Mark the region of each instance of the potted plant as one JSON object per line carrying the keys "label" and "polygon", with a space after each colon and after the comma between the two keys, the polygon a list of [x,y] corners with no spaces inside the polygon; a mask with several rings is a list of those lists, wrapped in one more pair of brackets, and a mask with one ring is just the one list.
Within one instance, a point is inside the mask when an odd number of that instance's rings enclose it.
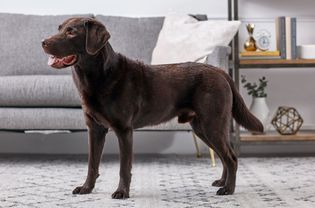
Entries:
{"label": "potted plant", "polygon": [[252,102],[250,106],[250,110],[263,124],[265,128],[266,126],[269,113],[269,109],[266,100],[267,95],[266,90],[266,89],[268,82],[266,78],[264,76],[258,79],[258,84],[255,82],[251,82],[247,81],[246,76],[242,75],[241,78],[241,84],[242,82],[244,88],[247,89],[247,93],[252,96]]}

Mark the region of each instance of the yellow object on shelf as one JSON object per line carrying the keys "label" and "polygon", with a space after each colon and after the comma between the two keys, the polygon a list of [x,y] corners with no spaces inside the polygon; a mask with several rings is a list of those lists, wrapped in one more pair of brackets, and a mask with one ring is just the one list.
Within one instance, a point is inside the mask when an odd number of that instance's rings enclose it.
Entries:
{"label": "yellow object on shelf", "polygon": [[280,56],[280,52],[278,51],[244,51],[240,53],[240,56],[243,57],[262,56],[262,57],[267,56]]}

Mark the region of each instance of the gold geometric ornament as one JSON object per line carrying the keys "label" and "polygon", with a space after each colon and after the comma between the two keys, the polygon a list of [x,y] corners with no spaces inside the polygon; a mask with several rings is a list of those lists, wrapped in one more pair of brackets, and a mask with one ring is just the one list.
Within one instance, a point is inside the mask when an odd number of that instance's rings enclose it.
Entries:
{"label": "gold geometric ornament", "polygon": [[272,124],[278,132],[282,135],[292,135],[296,134],[299,130],[303,123],[303,120],[301,116],[295,108],[291,107],[284,106],[280,106],[277,111],[271,122]]}

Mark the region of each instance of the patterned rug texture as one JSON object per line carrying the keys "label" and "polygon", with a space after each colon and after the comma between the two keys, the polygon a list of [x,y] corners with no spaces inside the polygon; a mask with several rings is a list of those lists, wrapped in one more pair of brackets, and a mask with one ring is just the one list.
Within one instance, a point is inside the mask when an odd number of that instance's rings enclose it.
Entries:
{"label": "patterned rug texture", "polygon": [[87,160],[76,156],[59,157],[41,157],[43,158],[25,156],[21,157],[1,156],[0,161],[0,208],[15,207],[48,208],[53,207],[72,208],[115,208],[119,207],[132,208],[204,208],[231,208],[235,207],[244,208],[276,208],[280,207],[287,208],[315,208],[315,157],[287,158],[240,158],[238,170],[236,191],[234,195],[226,196],[216,196],[217,187],[212,187],[211,183],[221,176],[222,167],[219,161],[217,167],[211,167],[208,157],[198,159],[192,156],[169,155],[143,156],[135,156],[133,168],[133,178],[131,186],[131,198],[126,200],[117,200],[111,199],[111,193],[117,188],[119,168],[118,157],[105,155],[100,168],[100,174],[93,192],[87,195],[71,195],[72,189],[84,182],[87,169]]}

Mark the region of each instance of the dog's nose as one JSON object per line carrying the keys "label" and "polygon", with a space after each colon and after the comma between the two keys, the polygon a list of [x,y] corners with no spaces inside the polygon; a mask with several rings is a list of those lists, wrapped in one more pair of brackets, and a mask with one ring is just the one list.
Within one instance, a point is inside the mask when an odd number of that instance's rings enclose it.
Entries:
{"label": "dog's nose", "polygon": [[48,41],[44,39],[40,42],[42,42],[42,46],[45,47],[47,47],[48,43],[46,42]]}

